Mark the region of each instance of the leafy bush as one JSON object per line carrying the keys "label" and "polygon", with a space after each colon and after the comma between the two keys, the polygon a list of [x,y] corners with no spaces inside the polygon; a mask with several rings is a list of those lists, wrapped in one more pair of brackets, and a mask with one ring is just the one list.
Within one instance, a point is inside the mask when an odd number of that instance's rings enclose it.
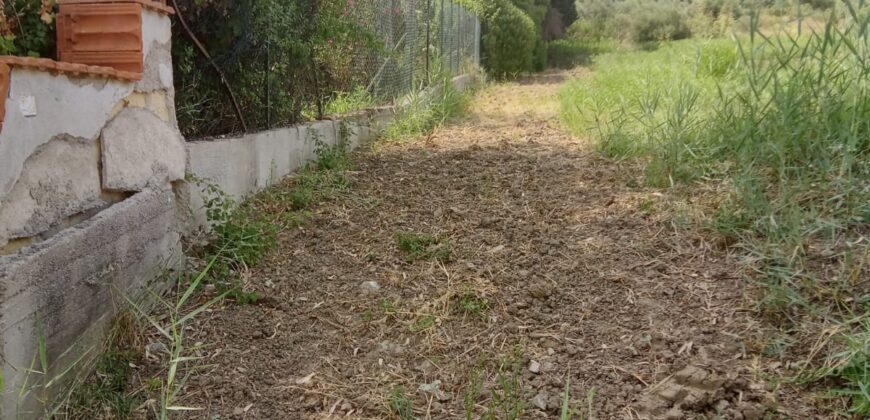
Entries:
{"label": "leafy bush", "polygon": [[641,43],[683,39],[691,35],[686,11],[689,7],[689,3],[679,0],[646,1],[636,0],[577,0],[576,5],[579,18],[568,31],[575,39],[589,38],[593,39],[610,38]]}
{"label": "leafy bush", "polygon": [[550,5],[550,0],[511,0],[513,4],[529,16],[534,25],[536,36],[533,52],[532,70],[539,71],[546,69],[547,64],[547,47],[543,37],[544,24]]}
{"label": "leafy bush", "polygon": [[[330,102],[332,92],[352,92],[360,85],[364,86],[371,80],[376,69],[364,71],[352,65],[354,57],[383,53],[383,46],[363,23],[373,21],[381,9],[373,2],[355,2],[351,0],[328,0],[313,2],[306,0],[231,0],[218,2],[191,0],[178,0],[179,16],[184,18],[194,36],[201,42],[225,77],[234,94],[250,131],[299,122],[315,103]],[[232,99],[227,93],[220,75],[198,49],[183,25],[174,24],[172,28],[177,111],[179,124],[185,137],[194,138],[242,131]]]}
{"label": "leafy bush", "polygon": [[481,41],[486,60],[485,64],[490,73],[497,77],[504,77],[530,71],[532,70],[534,61],[534,49],[537,36],[534,24],[530,17],[521,10],[506,0],[481,0],[485,3],[483,18],[486,29]]}
{"label": "leafy bush", "polygon": [[571,68],[579,65],[588,64],[593,55],[614,51],[617,47],[611,40],[592,40],[584,41],[572,39],[564,39],[562,40],[557,40],[547,43],[547,54],[548,66],[554,68]]}
{"label": "leafy bush", "polygon": [[[481,43],[483,65],[491,75],[497,78],[504,78],[531,71],[534,67],[536,50],[536,40],[540,38],[540,33],[531,17],[513,3],[514,0],[459,0],[459,3],[465,6],[480,17],[483,32]],[[515,0],[524,4],[530,0]]]}
{"label": "leafy bush", "polygon": [[56,3],[51,0],[8,0],[3,2],[0,11],[0,55],[17,55],[55,58],[55,29],[54,24],[56,9]]}
{"label": "leafy bush", "polygon": [[685,6],[674,3],[658,2],[654,3],[645,3],[637,8],[630,25],[630,39],[637,43],[642,43],[686,39],[691,35],[687,22],[687,17],[684,11]]}

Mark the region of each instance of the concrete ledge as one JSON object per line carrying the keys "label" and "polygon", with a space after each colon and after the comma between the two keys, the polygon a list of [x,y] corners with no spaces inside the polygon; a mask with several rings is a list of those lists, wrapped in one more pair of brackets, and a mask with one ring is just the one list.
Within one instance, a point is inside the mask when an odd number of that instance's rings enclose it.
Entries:
{"label": "concrete ledge", "polygon": [[[169,189],[148,189],[103,211],[88,221],[63,231],[46,241],[0,258],[0,286],[4,295],[0,308],[0,342],[4,356],[3,373],[5,380],[2,402],[2,418],[41,418],[42,401],[50,399],[58,389],[46,389],[39,385],[54,377],[85,355],[89,347],[98,344],[103,327],[115,312],[117,303],[124,301],[116,292],[135,295],[152,281],[160,279],[166,270],[178,269],[183,261],[177,217],[176,195]],[[41,341],[45,342],[49,363],[49,373],[45,376],[28,372]],[[19,391],[26,382],[24,397],[19,399]]]}

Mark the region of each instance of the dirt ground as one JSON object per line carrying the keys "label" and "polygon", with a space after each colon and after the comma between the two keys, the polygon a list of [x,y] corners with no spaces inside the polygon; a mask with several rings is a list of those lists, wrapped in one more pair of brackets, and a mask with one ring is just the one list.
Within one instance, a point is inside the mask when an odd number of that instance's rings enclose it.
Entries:
{"label": "dirt ground", "polygon": [[[641,167],[600,158],[590,145],[560,129],[556,93],[566,75],[559,73],[485,89],[476,96],[467,117],[424,138],[358,152],[351,191],[315,206],[311,224],[281,232],[278,249],[248,275],[249,286],[267,297],[256,305],[227,304],[202,315],[188,334],[204,346],[208,369],[189,379],[182,405],[202,408],[189,418],[252,419],[400,418],[394,411],[412,406],[415,418],[510,418],[509,411],[522,402],[521,418],[559,418],[565,389],[576,418],[726,418],[730,419],[819,418],[811,397],[764,381],[767,362],[760,354],[758,327],[737,260],[698,230],[678,227],[667,207],[667,192],[643,187]],[[431,234],[452,247],[447,261],[423,260],[408,262],[395,241],[398,231]]]}

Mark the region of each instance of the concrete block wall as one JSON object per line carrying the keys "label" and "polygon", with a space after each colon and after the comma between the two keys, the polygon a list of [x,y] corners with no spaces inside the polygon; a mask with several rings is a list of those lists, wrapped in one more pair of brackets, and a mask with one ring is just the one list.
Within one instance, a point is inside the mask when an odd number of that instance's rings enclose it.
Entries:
{"label": "concrete block wall", "polygon": [[[135,294],[167,270],[178,269],[182,263],[180,208],[173,186],[185,176],[185,148],[175,120],[171,54],[171,22],[165,10],[143,9],[142,22],[144,71],[135,77],[105,68],[16,57],[0,60],[0,66],[10,66],[0,142],[0,346],[4,387],[0,396],[0,418],[38,418],[64,381],[50,388],[44,385],[71,366],[85,365],[89,355],[96,355],[104,328],[125,294]],[[35,371],[48,370],[43,374],[30,371],[39,347],[45,345],[49,367],[35,366]]]}

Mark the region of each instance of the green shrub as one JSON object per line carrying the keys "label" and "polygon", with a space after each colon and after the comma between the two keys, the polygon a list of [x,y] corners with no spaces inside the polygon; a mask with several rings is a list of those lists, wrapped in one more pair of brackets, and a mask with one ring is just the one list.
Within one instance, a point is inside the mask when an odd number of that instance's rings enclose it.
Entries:
{"label": "green shrub", "polygon": [[557,40],[547,43],[547,66],[553,68],[572,68],[579,65],[588,64],[592,56],[613,51],[617,48],[613,41],[604,39],[584,41],[572,39],[564,39],[562,40]]}
{"label": "green shrub", "polygon": [[[217,2],[192,0],[178,0],[179,15],[183,16],[194,35],[204,46],[231,86],[249,130],[253,131],[299,122],[322,111],[326,113],[343,112],[346,105],[369,103],[366,92],[356,89],[372,80],[377,68],[363,68],[353,65],[354,57],[382,54],[385,48],[372,31],[362,23],[366,17],[381,13],[374,2],[356,2],[345,0],[230,0]],[[219,74],[198,50],[184,26],[174,23],[172,50],[176,91],[177,116],[182,133],[189,138],[240,132],[242,127]],[[332,92],[354,92],[349,95]]]}
{"label": "green shrub", "polygon": [[687,17],[683,9],[684,5],[662,2],[645,3],[637,8],[632,18],[630,28],[630,39],[637,43],[643,43],[685,39],[691,36],[687,21]]}
{"label": "green shrub", "polygon": [[533,19],[510,0],[459,0],[459,2],[477,14],[481,20],[483,32],[481,41],[482,63],[491,76],[498,78],[510,77],[533,70],[535,64],[536,40],[540,38],[540,32],[536,27]]}
{"label": "green shrub", "polygon": [[490,73],[497,77],[504,77],[526,72],[533,70],[535,41],[537,36],[533,22],[531,18],[514,5],[505,0],[484,0],[487,5],[485,9],[484,19],[486,30],[481,42],[486,61],[485,65]]}
{"label": "green shrub", "polygon": [[55,58],[55,30],[54,19],[56,11],[55,2],[48,0],[8,0],[0,4],[0,55],[13,55]]}
{"label": "green shrub", "polygon": [[690,37],[689,12],[691,10],[703,13],[704,7],[692,7],[689,2],[678,0],[644,1],[639,0],[577,0],[576,5],[579,19],[570,26],[568,33],[570,38],[580,40],[610,38],[642,44],[644,43],[684,39]]}

